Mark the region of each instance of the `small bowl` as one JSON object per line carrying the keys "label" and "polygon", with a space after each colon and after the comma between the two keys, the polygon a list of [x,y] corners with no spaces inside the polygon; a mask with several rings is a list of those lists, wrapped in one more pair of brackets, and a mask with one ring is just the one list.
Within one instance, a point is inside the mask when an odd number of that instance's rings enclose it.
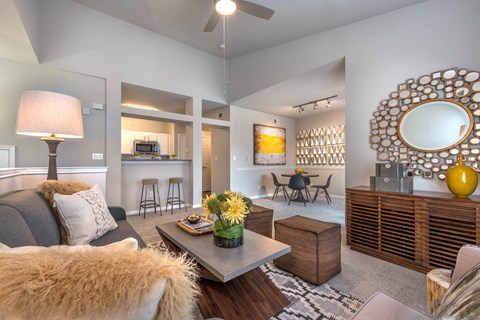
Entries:
{"label": "small bowl", "polygon": [[194,224],[198,223],[200,221],[201,217],[197,215],[193,216],[194,215],[191,215],[186,218],[189,223]]}

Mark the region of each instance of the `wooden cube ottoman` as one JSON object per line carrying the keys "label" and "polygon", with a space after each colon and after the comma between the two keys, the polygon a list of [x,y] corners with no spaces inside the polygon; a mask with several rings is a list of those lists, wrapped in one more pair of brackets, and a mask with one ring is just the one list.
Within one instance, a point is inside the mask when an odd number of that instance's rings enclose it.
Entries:
{"label": "wooden cube ottoman", "polygon": [[339,224],[326,222],[297,215],[292,217],[275,221],[275,240],[282,242],[291,246],[291,252],[273,261],[276,266],[294,274],[309,282],[316,284],[322,284],[330,278],[341,271],[341,229]]}
{"label": "wooden cube ottoman", "polygon": [[262,235],[272,238],[273,220],[273,210],[271,209],[256,205],[253,205],[250,214],[247,215],[244,221],[244,228]]}

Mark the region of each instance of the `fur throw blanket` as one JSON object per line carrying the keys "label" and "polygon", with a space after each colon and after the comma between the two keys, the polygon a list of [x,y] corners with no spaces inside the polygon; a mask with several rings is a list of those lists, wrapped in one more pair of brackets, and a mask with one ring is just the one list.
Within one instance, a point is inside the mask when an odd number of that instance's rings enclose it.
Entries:
{"label": "fur throw blanket", "polygon": [[[0,253],[0,319],[138,319],[137,307],[154,302],[157,310],[152,319],[191,319],[196,296],[198,292],[194,265],[184,257],[176,257],[150,249],[137,251],[131,250],[121,252],[92,247],[91,249],[74,252],[67,252],[50,248],[37,253],[19,254]],[[163,295],[157,293],[157,300],[151,299],[151,294],[162,280],[165,287]],[[162,297],[158,303],[158,296]]]}

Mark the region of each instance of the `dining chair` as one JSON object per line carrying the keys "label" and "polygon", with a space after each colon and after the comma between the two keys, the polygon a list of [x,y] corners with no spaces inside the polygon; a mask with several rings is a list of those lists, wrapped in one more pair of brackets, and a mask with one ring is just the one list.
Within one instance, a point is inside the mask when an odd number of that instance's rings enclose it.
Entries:
{"label": "dining chair", "polygon": [[274,184],[276,187],[272,197],[272,200],[277,197],[280,189],[283,191],[283,194],[285,199],[286,202],[289,197],[286,188],[289,185],[285,183],[280,183],[277,178],[277,176],[273,173],[271,173],[273,180]]}
{"label": "dining chair", "polygon": [[303,202],[305,207],[306,207],[306,202],[309,202],[305,198],[302,191],[306,188],[304,177],[301,175],[296,174],[291,177],[289,181],[288,187],[293,190],[292,191],[289,200],[288,204],[289,206],[291,201],[298,202]]}
{"label": "dining chair", "polygon": [[[305,194],[307,199],[310,199],[311,197],[311,196],[310,192],[308,188],[311,184],[311,182],[310,177],[306,176],[302,177],[304,178],[305,184]],[[306,174],[305,172],[304,174]]]}
{"label": "dining chair", "polygon": [[[312,188],[316,188],[317,189],[313,198],[312,203],[314,203],[317,198],[318,195],[324,193],[327,201],[327,204],[330,204],[332,201],[329,195],[328,190],[328,189],[330,185],[332,175],[331,173],[327,180],[327,182],[323,185],[312,185]],[[320,193],[318,192],[321,190],[322,190]]]}

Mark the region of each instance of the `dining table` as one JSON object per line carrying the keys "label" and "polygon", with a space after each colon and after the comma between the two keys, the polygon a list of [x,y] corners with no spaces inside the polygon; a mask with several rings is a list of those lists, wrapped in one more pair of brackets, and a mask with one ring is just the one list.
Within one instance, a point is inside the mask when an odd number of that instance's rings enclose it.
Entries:
{"label": "dining table", "polygon": [[[310,178],[315,177],[319,177],[319,174],[309,174],[305,172],[301,174],[302,176],[302,177],[306,178],[306,177]],[[290,174],[286,173],[288,174],[281,174],[281,176],[286,177],[291,177],[297,174],[294,173]]]}

